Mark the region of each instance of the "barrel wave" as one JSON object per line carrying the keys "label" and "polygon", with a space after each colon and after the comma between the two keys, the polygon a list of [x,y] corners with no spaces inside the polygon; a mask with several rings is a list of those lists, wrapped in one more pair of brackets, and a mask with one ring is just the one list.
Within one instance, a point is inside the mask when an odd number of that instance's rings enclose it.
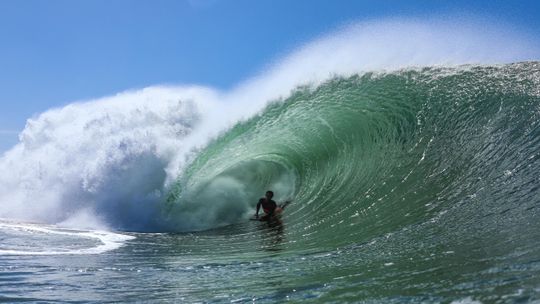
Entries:
{"label": "barrel wave", "polygon": [[370,73],[331,80],[319,86],[298,88],[289,98],[272,103],[260,115],[238,124],[202,150],[168,197],[171,207],[186,200],[212,200],[226,209],[251,205],[267,189],[275,190],[278,200],[294,200],[287,218],[307,230],[314,229],[329,236],[345,231],[353,234],[355,240],[394,231],[412,224],[437,219],[464,228],[461,224],[480,225],[479,220],[505,211],[505,223],[512,226],[508,212],[515,213],[517,222],[535,213],[517,210],[533,210],[538,202],[536,173],[539,145],[538,133],[539,117],[539,64],[534,62],[497,66],[463,66],[456,68],[426,68],[387,73]]}
{"label": "barrel wave", "polygon": [[[275,284],[303,287],[291,296],[274,293],[247,278],[239,279],[243,290],[257,290],[257,295],[271,294],[269,301],[286,299],[354,302],[360,299],[377,299],[382,302],[434,302],[455,300],[470,302],[474,299],[510,301],[529,300],[536,298],[540,274],[539,251],[540,180],[537,173],[540,165],[540,65],[537,61],[504,65],[417,68],[387,73],[373,73],[335,78],[315,87],[299,87],[290,97],[272,103],[257,116],[238,124],[211,143],[199,153],[169,193],[168,201],[171,218],[187,209],[176,208],[186,201],[208,200],[222,206],[221,215],[212,215],[217,222],[235,221],[228,211],[232,209],[246,220],[258,197],[267,189],[274,189],[280,201],[293,199],[281,221],[275,225],[260,224],[264,237],[247,222],[201,233],[196,240],[186,241],[190,246],[178,250],[183,254],[220,260],[222,264],[208,266],[217,272],[224,271],[240,260],[241,273],[255,273],[251,261],[263,251],[275,252],[279,258],[266,258],[265,275]],[[300,274],[281,281],[283,270]]]}
{"label": "barrel wave", "polygon": [[[301,297],[320,297],[323,301],[355,301],[360,298],[380,297],[382,302],[448,301],[447,295],[473,302],[468,296],[489,301],[491,295],[520,293],[507,298],[515,300],[534,298],[540,272],[539,249],[540,180],[538,174],[540,163],[540,65],[537,61],[513,64],[488,66],[430,67],[387,73],[370,73],[348,77],[338,77],[315,87],[299,87],[289,98],[272,103],[259,115],[237,125],[203,149],[169,195],[170,214],[183,211],[173,207],[187,197],[194,200],[205,198],[228,209],[252,206],[265,189],[273,189],[280,200],[293,199],[278,227],[267,226],[268,240],[261,243],[259,235],[242,224],[221,228],[229,235],[227,241],[211,233],[212,248],[229,257],[264,248],[284,253],[291,258],[279,262],[278,269],[291,267],[304,275],[286,284],[306,285]],[[413,294],[429,290],[423,297],[392,297],[396,292],[403,293]]]}

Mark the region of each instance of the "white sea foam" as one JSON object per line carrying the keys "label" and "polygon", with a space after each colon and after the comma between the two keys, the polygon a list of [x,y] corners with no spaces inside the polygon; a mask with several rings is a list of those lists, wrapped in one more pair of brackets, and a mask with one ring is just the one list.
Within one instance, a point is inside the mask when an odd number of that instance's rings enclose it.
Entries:
{"label": "white sea foam", "polygon": [[[116,249],[124,245],[125,242],[134,238],[133,236],[105,231],[95,230],[80,230],[63,228],[55,226],[34,223],[30,223],[7,221],[0,221],[0,233],[6,234],[10,231],[16,231],[21,233],[17,236],[22,237],[26,236],[24,246],[19,246],[12,244],[4,244],[0,247],[0,255],[71,255],[94,254],[99,254]],[[45,240],[45,236],[50,237],[54,237],[58,236],[61,239],[68,237],[81,240],[94,240],[97,245],[76,248],[72,248],[69,242],[63,242],[60,240],[61,245],[53,247],[46,241],[37,241],[28,243],[29,236],[37,236]],[[8,245],[13,248],[5,248]]]}
{"label": "white sea foam", "polygon": [[[348,75],[374,70],[393,70],[412,66],[460,64],[465,63],[497,63],[536,59],[539,53],[537,45],[525,36],[487,22],[475,22],[448,18],[442,21],[426,21],[395,19],[355,24],[310,43],[280,61],[259,75],[239,85],[229,92],[222,92],[209,88],[194,86],[168,87],[159,86],[122,93],[114,96],[70,104],[64,107],[47,111],[29,120],[20,137],[20,142],[0,158],[0,217],[42,221],[48,223],[102,228],[106,227],[139,230],[159,230],[163,221],[160,208],[169,186],[177,179],[197,147],[203,146],[212,138],[238,121],[251,116],[263,109],[268,102],[286,96],[298,85],[316,85],[335,75]],[[189,207],[183,219],[190,218],[189,209],[195,214],[201,214],[201,210],[213,210],[212,202],[202,202],[197,206]],[[204,223],[205,228],[213,223]]]}
{"label": "white sea foam", "polygon": [[474,300],[470,297],[469,297],[458,300],[455,300],[450,303],[453,304],[482,304],[482,302],[475,300]]}

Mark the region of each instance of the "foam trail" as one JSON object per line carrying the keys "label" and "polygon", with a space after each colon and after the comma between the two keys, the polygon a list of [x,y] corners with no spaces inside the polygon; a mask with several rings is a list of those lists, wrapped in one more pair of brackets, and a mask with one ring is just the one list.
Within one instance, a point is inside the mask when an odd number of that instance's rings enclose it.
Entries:
{"label": "foam trail", "polygon": [[[26,241],[23,246],[8,249],[0,247],[0,255],[74,255],[99,254],[120,248],[125,242],[134,238],[132,236],[104,231],[88,230],[75,230],[46,225],[41,225],[33,223],[21,223],[5,221],[0,221],[0,228],[3,232],[12,231],[26,235]],[[79,241],[88,240],[93,240],[98,243],[78,248],[69,248],[69,246],[64,246],[64,248],[56,248],[51,251],[50,244],[50,238],[56,238],[63,239],[67,237],[73,238]],[[37,234],[47,241],[44,242],[27,243],[31,238]],[[28,250],[29,246],[33,250]]]}
{"label": "foam trail", "polygon": [[[52,109],[28,121],[24,131],[20,135],[20,142],[0,158],[0,217],[13,218],[100,228],[107,227],[129,230],[158,230],[170,228],[168,221],[194,222],[181,229],[200,229],[237,221],[251,206],[245,202],[231,209],[236,215],[225,216],[226,222],[213,223],[216,218],[191,220],[198,214],[217,211],[211,201],[200,201],[183,210],[183,214],[174,219],[163,217],[162,204],[171,183],[176,180],[197,149],[240,120],[253,116],[273,100],[286,97],[297,85],[316,85],[336,75],[345,76],[366,71],[391,70],[414,66],[506,62],[533,59],[539,54],[537,45],[517,33],[503,30],[489,23],[482,23],[483,28],[476,22],[425,21],[392,19],[356,24],[306,45],[260,75],[227,92],[201,87],[153,87],[87,102],[74,103],[59,109]],[[233,180],[216,184],[235,189],[239,187]]]}

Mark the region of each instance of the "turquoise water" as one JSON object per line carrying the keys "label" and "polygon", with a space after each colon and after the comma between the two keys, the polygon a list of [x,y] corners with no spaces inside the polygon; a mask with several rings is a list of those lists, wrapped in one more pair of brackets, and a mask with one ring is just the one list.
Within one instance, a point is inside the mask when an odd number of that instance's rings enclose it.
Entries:
{"label": "turquoise water", "polygon": [[[529,62],[503,65],[418,68],[334,78],[320,85],[299,87],[288,98],[272,102],[259,115],[238,123],[197,152],[163,197],[159,224],[123,226],[119,234],[134,237],[110,240],[110,236],[81,235],[85,232],[50,227],[41,231],[6,225],[0,231],[5,255],[0,255],[0,300],[111,302],[124,301],[189,302],[339,302],[408,303],[428,302],[455,303],[507,303],[540,301],[540,62]],[[275,191],[277,201],[292,200],[280,222],[271,224],[248,220],[258,199],[268,188]],[[28,245],[24,238],[46,253],[20,255]],[[112,245],[94,254],[82,251],[98,244]],[[48,244],[64,248],[64,252],[47,253]]]}

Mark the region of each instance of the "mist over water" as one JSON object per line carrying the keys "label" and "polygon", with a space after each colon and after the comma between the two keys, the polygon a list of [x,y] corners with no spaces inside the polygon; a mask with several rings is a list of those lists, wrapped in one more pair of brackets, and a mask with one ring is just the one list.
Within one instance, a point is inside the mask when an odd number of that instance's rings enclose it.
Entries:
{"label": "mist over water", "polygon": [[[466,63],[500,63],[534,59],[538,52],[535,44],[514,32],[498,28],[492,24],[464,20],[457,25],[448,21],[390,20],[355,24],[308,44],[277,63],[267,71],[227,92],[198,86],[154,87],[121,93],[115,96],[75,103],[48,111],[28,120],[26,127],[20,135],[20,142],[0,158],[0,217],[35,221],[81,227],[95,227],[139,231],[178,231],[200,230],[242,221],[252,210],[254,200],[269,187],[279,189],[280,199],[293,198],[301,181],[288,155],[274,155],[279,161],[272,159],[261,163],[241,153],[235,163],[220,159],[220,151],[211,153],[211,168],[205,167],[196,172],[188,167],[210,141],[240,122],[256,115],[269,115],[263,109],[274,102],[289,103],[297,87],[306,86],[313,90],[333,77],[348,77],[369,72],[395,71],[404,68],[440,65],[449,66]],[[248,137],[239,142],[240,146],[266,145],[266,141]],[[308,118],[301,111],[282,123],[285,129],[288,122]],[[271,145],[281,145],[278,140]],[[322,124],[321,128],[333,128]]]}

